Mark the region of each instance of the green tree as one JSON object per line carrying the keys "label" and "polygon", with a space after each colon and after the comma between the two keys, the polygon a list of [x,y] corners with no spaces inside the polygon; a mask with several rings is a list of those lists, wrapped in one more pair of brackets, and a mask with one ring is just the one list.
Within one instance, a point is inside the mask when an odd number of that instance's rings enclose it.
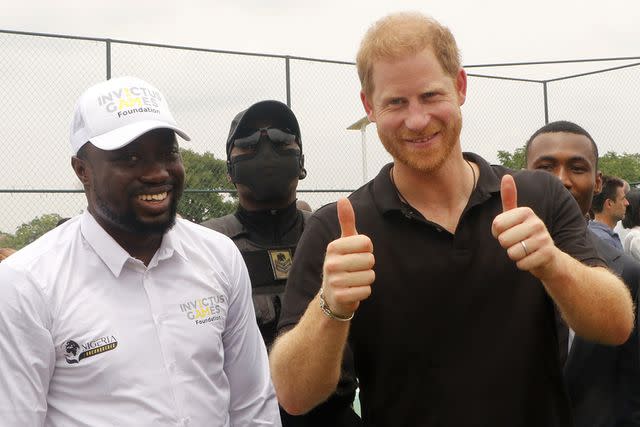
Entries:
{"label": "green tree", "polygon": [[518,148],[512,153],[503,150],[499,150],[497,154],[498,159],[500,164],[511,169],[518,170],[525,168],[525,146]]}
{"label": "green tree", "polygon": [[616,176],[625,180],[630,183],[636,183],[640,182],[640,154],[636,153],[626,153],[620,154],[610,151],[599,158],[599,169],[606,175]]}
{"label": "green tree", "polygon": [[208,219],[222,216],[235,211],[237,204],[237,198],[235,193],[221,194],[214,192],[192,192],[188,190],[202,190],[229,189],[233,187],[227,178],[226,162],[215,158],[212,153],[206,152],[202,154],[186,149],[180,149],[186,173],[185,191],[178,206],[178,212],[182,217],[194,222],[199,223]]}
{"label": "green tree", "polygon": [[47,232],[55,228],[59,220],[61,220],[61,216],[57,214],[46,214],[35,218],[28,223],[23,224],[19,227],[14,235],[6,235],[2,242],[3,246],[12,248],[18,250],[32,242]]}

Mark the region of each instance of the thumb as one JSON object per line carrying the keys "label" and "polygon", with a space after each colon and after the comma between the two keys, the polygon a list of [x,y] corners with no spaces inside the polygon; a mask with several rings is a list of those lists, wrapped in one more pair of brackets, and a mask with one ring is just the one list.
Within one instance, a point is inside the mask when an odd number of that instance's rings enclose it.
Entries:
{"label": "thumb", "polygon": [[355,216],[353,208],[350,202],[347,198],[340,198],[337,202],[337,210],[338,218],[341,230],[341,237],[346,237],[356,235],[357,233],[355,225]]}
{"label": "thumb", "polygon": [[517,190],[515,182],[511,175],[503,175],[501,182],[501,197],[503,208],[503,212],[513,209],[517,207]]}

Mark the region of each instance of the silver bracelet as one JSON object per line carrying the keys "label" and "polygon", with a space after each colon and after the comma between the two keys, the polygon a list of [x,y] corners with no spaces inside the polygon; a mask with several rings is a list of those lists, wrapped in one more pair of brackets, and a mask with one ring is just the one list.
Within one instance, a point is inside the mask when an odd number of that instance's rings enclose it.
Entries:
{"label": "silver bracelet", "polygon": [[352,320],[354,316],[355,312],[352,313],[348,316],[343,316],[333,313],[323,296],[323,291],[322,288],[319,295],[320,303],[320,307],[324,314],[330,318],[339,321],[346,322]]}

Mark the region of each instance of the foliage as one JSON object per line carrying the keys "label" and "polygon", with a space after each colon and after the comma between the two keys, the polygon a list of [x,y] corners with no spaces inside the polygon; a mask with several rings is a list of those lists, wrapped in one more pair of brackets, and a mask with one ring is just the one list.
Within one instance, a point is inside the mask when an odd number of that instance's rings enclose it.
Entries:
{"label": "foliage", "polygon": [[500,162],[500,164],[511,169],[518,170],[525,168],[525,146],[518,148],[512,153],[503,150],[499,150],[497,154],[498,159]]}
{"label": "foliage", "polygon": [[226,162],[215,158],[213,154],[208,152],[200,154],[187,149],[180,149],[186,173],[185,191],[178,206],[178,212],[184,218],[194,222],[199,223],[208,219],[222,216],[235,211],[237,204],[235,193],[228,196],[213,192],[189,192],[188,189],[205,190],[234,188],[227,178]]}
{"label": "foliage", "polygon": [[627,153],[619,154],[610,151],[599,158],[599,168],[603,174],[608,175],[615,176],[623,179],[630,183],[636,183],[640,182],[640,154],[636,153]]}
{"label": "foliage", "polygon": [[61,216],[57,214],[46,214],[35,218],[28,223],[23,224],[19,227],[14,235],[3,235],[2,244],[3,247],[9,247],[18,250],[32,242],[47,232],[56,227],[57,223],[61,220]]}

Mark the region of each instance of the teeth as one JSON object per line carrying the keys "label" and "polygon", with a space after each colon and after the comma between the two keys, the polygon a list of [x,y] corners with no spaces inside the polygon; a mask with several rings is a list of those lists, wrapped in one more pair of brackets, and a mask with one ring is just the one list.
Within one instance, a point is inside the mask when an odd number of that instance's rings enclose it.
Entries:
{"label": "teeth", "polygon": [[167,198],[168,193],[166,192],[162,192],[164,193],[152,194],[146,194],[140,195],[139,194],[138,199],[145,201],[161,201]]}
{"label": "teeth", "polygon": [[431,140],[436,134],[431,134],[433,135],[423,137],[421,138],[409,139],[409,142],[414,143],[418,143],[427,142]]}

